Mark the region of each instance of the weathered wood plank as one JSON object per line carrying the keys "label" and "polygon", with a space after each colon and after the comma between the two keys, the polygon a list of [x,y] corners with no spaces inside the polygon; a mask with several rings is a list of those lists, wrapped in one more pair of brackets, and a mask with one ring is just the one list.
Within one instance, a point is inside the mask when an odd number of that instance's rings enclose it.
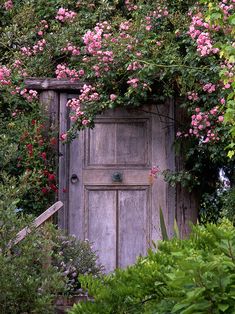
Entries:
{"label": "weathered wood plank", "polygon": [[147,249],[150,238],[149,237],[149,228],[148,223],[149,217],[149,212],[148,195],[149,189],[147,188],[145,189],[137,190],[122,190],[118,191],[118,210],[117,214],[118,218],[118,237],[117,241],[118,257],[118,261],[117,266],[122,268],[135,263],[136,259],[139,255],[145,256],[147,252]]}
{"label": "weathered wood plank", "polygon": [[[68,215],[69,207],[68,209],[69,203],[69,165],[70,155],[69,157],[70,144],[64,144],[59,140],[59,172],[58,170],[59,184],[58,199],[62,201],[64,205],[63,210],[59,212],[58,217],[58,223],[61,228],[68,230]],[[61,134],[66,132],[69,128],[70,124],[68,108],[66,106],[68,99],[67,95],[67,93],[60,94],[60,105],[59,103],[60,108],[59,123],[60,127],[59,132]]]}
{"label": "weathered wood plank", "polygon": [[61,80],[54,78],[27,78],[24,80],[25,86],[26,88],[40,91],[41,90],[57,90],[57,91],[80,90],[85,83],[86,82],[79,81],[71,82],[71,80],[67,79],[59,79]]}
{"label": "weathered wood plank", "polygon": [[[45,222],[51,217],[60,209],[63,207],[63,203],[60,201],[58,201],[49,208],[39,216],[35,219],[32,225],[36,228],[37,228]],[[14,241],[13,239],[9,245],[9,247],[10,247],[17,244],[25,238],[31,231],[30,227],[27,226],[19,232],[18,233]]]}

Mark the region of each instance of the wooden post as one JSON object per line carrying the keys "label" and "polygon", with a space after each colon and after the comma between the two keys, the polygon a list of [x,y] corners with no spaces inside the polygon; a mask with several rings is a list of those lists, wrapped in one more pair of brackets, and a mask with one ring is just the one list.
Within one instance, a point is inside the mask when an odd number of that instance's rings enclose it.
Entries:
{"label": "wooden post", "polygon": [[[190,225],[197,223],[198,217],[199,203],[200,197],[196,190],[190,192],[179,184],[177,184],[176,189],[176,219],[179,229],[181,238],[183,238],[188,236],[191,230]],[[180,109],[180,104],[176,102],[176,109],[175,111],[176,121],[179,121],[179,125],[176,125],[176,132],[180,125],[185,123],[186,123],[188,119],[186,113],[184,109]],[[176,160],[176,171],[184,170],[184,155],[181,150],[175,158]]]}

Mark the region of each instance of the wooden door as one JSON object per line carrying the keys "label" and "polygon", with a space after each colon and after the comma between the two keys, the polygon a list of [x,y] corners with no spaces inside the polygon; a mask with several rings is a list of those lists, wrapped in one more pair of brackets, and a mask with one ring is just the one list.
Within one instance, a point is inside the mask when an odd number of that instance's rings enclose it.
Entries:
{"label": "wooden door", "polygon": [[[173,132],[172,123],[168,116],[172,114],[172,106],[168,104],[159,106],[150,106],[137,111],[120,110],[110,110],[96,118],[94,129],[88,129],[80,133],[79,138],[66,147],[61,144],[60,173],[60,199],[65,202],[65,209],[60,218],[60,224],[71,233],[82,239],[90,239],[99,256],[100,262],[105,266],[107,273],[118,267],[124,267],[135,262],[136,258],[140,255],[145,255],[152,242],[160,239],[161,235],[159,220],[159,208],[163,209],[167,225],[171,233],[174,216],[174,193],[160,177],[151,185],[149,178],[149,173],[152,166],[157,164],[162,170],[174,167],[174,156],[172,152]],[[60,98],[61,114],[61,133],[68,127],[69,121],[65,105],[69,96],[63,93]],[[67,192],[63,193],[65,187]]]}

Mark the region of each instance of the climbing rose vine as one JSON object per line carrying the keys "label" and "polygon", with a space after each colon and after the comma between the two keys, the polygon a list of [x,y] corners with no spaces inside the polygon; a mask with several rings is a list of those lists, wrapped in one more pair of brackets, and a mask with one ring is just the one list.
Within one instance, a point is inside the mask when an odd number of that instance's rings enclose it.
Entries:
{"label": "climbing rose vine", "polygon": [[[24,82],[25,77],[53,77],[82,83],[82,88],[79,96],[68,101],[67,106],[70,112],[71,128],[59,136],[64,143],[78,136],[81,130],[94,126],[94,117],[106,110],[119,107],[136,108],[144,104],[159,104],[170,98],[175,98],[176,110],[184,110],[185,122],[175,121],[177,135],[176,142],[188,150],[184,152],[186,169],[193,181],[203,185],[202,173],[207,163],[216,171],[223,165],[231,166],[233,159],[227,160],[226,148],[233,141],[234,131],[229,132],[234,125],[233,99],[234,95],[234,0],[210,1],[177,0],[167,1],[160,0],[154,1],[113,0],[93,1],[58,0],[54,5],[48,6],[45,0],[14,0],[3,2],[1,9],[1,50],[2,56],[0,69],[1,107],[7,102],[9,107],[6,114],[20,110],[28,113],[32,107],[39,108],[37,91],[25,89]],[[210,181],[207,186],[213,186]]]}

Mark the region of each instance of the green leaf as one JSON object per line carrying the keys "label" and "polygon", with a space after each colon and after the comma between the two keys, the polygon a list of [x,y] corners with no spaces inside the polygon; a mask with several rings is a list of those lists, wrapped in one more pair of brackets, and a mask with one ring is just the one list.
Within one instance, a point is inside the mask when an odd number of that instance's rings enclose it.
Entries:
{"label": "green leaf", "polygon": [[222,310],[220,311],[224,312],[229,308],[229,304],[219,304],[218,306],[219,310]]}
{"label": "green leaf", "polygon": [[173,226],[174,230],[174,236],[176,239],[180,239],[180,234],[178,225],[176,219],[174,219],[174,228]]}
{"label": "green leaf", "polygon": [[160,225],[162,236],[162,238],[164,241],[168,241],[169,239],[167,232],[167,231],[164,218],[162,209],[160,206]]}

